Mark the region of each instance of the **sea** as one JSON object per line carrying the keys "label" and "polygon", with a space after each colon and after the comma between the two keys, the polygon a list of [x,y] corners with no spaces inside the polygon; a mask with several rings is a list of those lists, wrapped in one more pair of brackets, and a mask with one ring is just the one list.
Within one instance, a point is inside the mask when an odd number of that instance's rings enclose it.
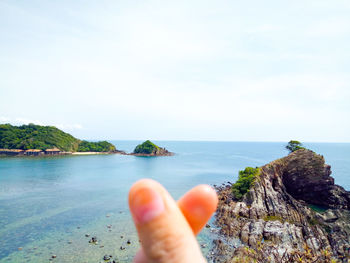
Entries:
{"label": "sea", "polygon": [[[160,146],[174,152],[175,156],[161,157],[140,157],[114,154],[106,155],[40,157],[0,157],[0,263],[17,262],[61,262],[104,262],[103,255],[112,255],[116,262],[130,262],[139,247],[139,241],[130,214],[127,203],[128,191],[133,183],[142,178],[151,178],[162,183],[176,200],[190,189],[199,184],[219,185],[229,182],[235,182],[238,176],[238,172],[248,166],[254,167],[263,165],[288,154],[284,142],[238,142],[154,141]],[[350,191],[350,143],[304,143],[306,147],[324,156],[327,163],[332,166],[332,174],[336,183]],[[203,254],[209,255],[212,241],[217,236],[212,216],[210,228],[205,228],[198,237],[198,241],[202,246]],[[111,141],[118,149],[130,152],[142,141]],[[91,237],[97,237],[98,244],[89,243]]]}

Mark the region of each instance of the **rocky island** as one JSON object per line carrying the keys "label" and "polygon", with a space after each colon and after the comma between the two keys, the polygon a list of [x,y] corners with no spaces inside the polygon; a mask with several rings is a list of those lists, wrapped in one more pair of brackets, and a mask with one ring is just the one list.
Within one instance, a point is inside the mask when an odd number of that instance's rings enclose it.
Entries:
{"label": "rocky island", "polygon": [[331,167],[326,164],[323,157],[309,150],[301,148],[282,158],[261,167],[253,168],[248,168],[240,172],[239,179],[236,183],[217,187],[219,198],[219,203],[215,223],[218,228],[219,236],[214,242],[214,246],[211,253],[213,262],[223,262],[227,263],[236,262],[349,262],[350,256],[350,193],[343,188],[334,184],[334,180],[331,176]]}
{"label": "rocky island", "polygon": [[149,140],[147,140],[141,144],[137,145],[133,152],[129,155],[142,156],[169,156],[173,155],[173,153],[164,148],[158,146]]}

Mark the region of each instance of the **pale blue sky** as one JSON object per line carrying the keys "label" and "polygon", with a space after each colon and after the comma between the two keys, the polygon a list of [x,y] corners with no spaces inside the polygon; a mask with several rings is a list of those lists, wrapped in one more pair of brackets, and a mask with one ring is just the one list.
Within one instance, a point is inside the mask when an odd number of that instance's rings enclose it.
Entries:
{"label": "pale blue sky", "polygon": [[254,141],[285,141],[289,140],[350,142],[350,0],[304,0],[198,1],[194,0],[176,1],[0,1],[0,123],[9,122],[15,124],[31,122],[42,124],[55,125],[80,138],[96,139],[213,140]]}

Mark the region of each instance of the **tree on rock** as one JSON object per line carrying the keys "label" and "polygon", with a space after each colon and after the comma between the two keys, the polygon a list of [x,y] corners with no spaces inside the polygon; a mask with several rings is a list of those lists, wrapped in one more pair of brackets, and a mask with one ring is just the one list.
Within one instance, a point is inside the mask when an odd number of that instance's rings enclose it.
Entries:
{"label": "tree on rock", "polygon": [[302,145],[302,143],[298,141],[294,140],[290,140],[292,141],[289,141],[285,148],[291,153],[297,150],[301,149],[305,149]]}

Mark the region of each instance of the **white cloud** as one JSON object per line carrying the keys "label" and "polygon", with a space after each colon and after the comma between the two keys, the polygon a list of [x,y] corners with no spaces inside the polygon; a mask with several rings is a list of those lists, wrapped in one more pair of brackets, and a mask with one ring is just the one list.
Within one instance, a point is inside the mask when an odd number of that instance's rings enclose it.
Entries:
{"label": "white cloud", "polygon": [[80,124],[56,124],[48,122],[44,122],[39,120],[29,119],[20,117],[14,118],[10,118],[2,116],[0,118],[0,122],[3,123],[9,123],[13,125],[27,125],[31,123],[33,124],[45,126],[54,126],[60,129],[65,130],[74,130],[81,129],[84,127]]}
{"label": "white cloud", "polygon": [[26,125],[32,123],[38,125],[44,125],[41,121],[37,120],[22,118],[15,118],[13,122],[13,123],[17,125],[21,125],[26,124]]}
{"label": "white cloud", "polygon": [[350,37],[350,18],[348,17],[332,17],[334,18],[330,18],[315,22],[309,26],[306,30],[306,34],[313,37],[321,37],[325,38],[340,37]]}
{"label": "white cloud", "polygon": [[60,129],[65,130],[69,130],[82,129],[83,127],[82,125],[78,124],[55,124],[57,125],[52,125]]}
{"label": "white cloud", "polygon": [[2,116],[0,116],[0,122],[5,123],[10,121],[10,119],[6,117]]}
{"label": "white cloud", "polygon": [[[196,132],[200,126],[202,138],[206,138],[208,130],[219,131],[215,139],[244,139],[254,125],[269,125],[270,129],[259,130],[260,138],[291,132],[290,128],[285,128],[287,121],[308,131],[310,123],[315,123],[314,134],[319,134],[319,140],[330,140],[338,136],[332,127],[340,127],[349,134],[349,125],[342,120],[349,111],[349,48],[350,22],[346,15],[346,0],[333,1],[329,0],[296,1],[285,4],[274,1],[233,2],[227,1],[153,1],[134,3],[112,1],[106,1],[105,5],[95,5],[92,1],[78,8],[74,2],[68,1],[64,4],[44,3],[40,5],[8,2],[0,7],[0,19],[5,26],[0,29],[0,47],[3,52],[0,68],[0,91],[1,97],[0,112],[7,116],[31,116],[35,119],[1,117],[0,121],[5,122],[51,124],[65,130],[73,130],[81,135],[92,138],[102,137],[107,133],[110,138],[138,138],[148,131],[151,137],[196,139]],[[320,134],[318,124],[324,119],[330,118],[328,133]],[[229,137],[237,131],[240,135]],[[342,140],[350,140],[347,134]]]}

